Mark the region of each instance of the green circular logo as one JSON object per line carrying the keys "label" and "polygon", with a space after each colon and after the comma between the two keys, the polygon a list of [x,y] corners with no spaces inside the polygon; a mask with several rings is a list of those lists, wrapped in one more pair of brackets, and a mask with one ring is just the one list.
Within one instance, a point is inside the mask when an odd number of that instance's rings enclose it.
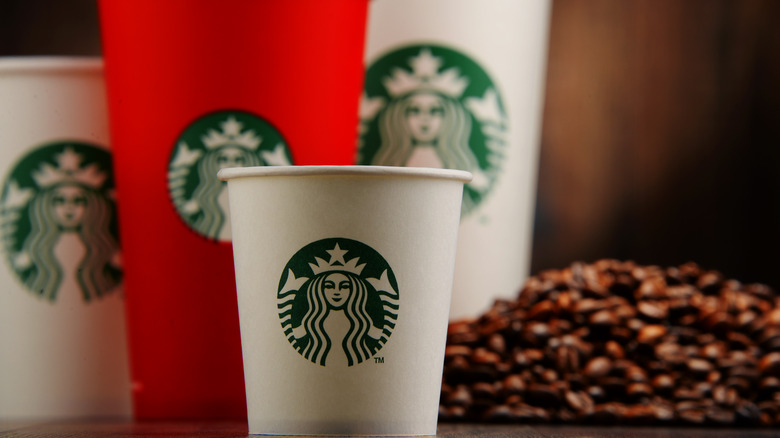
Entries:
{"label": "green circular logo", "polygon": [[169,163],[168,184],[169,192],[177,213],[190,228],[203,237],[224,242],[231,240],[226,184],[217,178],[217,173],[221,168],[274,165],[292,165],[292,157],[285,141],[279,132],[268,122],[254,115],[240,111],[221,111],[204,116],[189,125],[181,135],[173,149]]}
{"label": "green circular logo", "polygon": [[464,188],[463,209],[464,215],[473,210],[490,192],[500,174],[507,127],[507,119],[503,103],[497,88],[486,72],[474,60],[455,50],[437,45],[410,45],[392,51],[377,59],[367,70],[360,113],[361,121],[358,160],[359,164],[436,167],[466,170],[473,173],[474,179]]}
{"label": "green circular logo", "polygon": [[398,286],[392,270],[383,257],[372,248],[358,241],[344,238],[329,238],[310,243],[301,249],[293,256],[285,267],[280,280],[277,300],[282,329],[289,342],[302,356],[314,363],[324,366],[353,366],[373,357],[385,344],[395,328],[399,306]]}
{"label": "green circular logo", "polygon": [[0,204],[0,217],[5,255],[13,272],[30,292],[54,302],[64,284],[75,283],[85,302],[115,290],[122,277],[110,152],[101,147],[79,142],[53,142],[34,149],[20,160],[5,179]]}

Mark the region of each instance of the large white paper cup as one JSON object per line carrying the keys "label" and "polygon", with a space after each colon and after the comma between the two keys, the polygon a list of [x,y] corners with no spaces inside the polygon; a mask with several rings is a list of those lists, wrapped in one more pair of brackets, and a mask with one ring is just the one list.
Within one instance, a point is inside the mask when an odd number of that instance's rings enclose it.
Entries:
{"label": "large white paper cup", "polygon": [[455,273],[451,319],[480,315],[495,299],[515,297],[529,272],[549,22],[550,0],[375,0],[370,3],[366,55],[367,71],[361,112],[359,164],[441,167],[469,170],[475,177],[465,188],[464,203]]}
{"label": "large white paper cup", "polygon": [[18,419],[110,416],[128,417],[131,412],[121,279],[122,270],[117,239],[106,109],[101,61],[97,59],[47,58],[0,58],[0,185],[0,233],[2,237],[0,271],[0,419]]}
{"label": "large white paper cup", "polygon": [[435,435],[445,342],[463,185],[471,175],[462,171],[361,166],[235,168],[222,170],[219,174],[228,184],[250,434],[326,435]]}

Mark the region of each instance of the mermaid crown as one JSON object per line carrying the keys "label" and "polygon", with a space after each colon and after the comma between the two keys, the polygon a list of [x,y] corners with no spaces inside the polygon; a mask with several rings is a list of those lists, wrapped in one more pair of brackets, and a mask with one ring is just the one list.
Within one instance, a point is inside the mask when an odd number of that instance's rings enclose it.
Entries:
{"label": "mermaid crown", "polygon": [[45,188],[64,183],[77,183],[95,189],[99,189],[103,184],[107,178],[107,174],[99,169],[98,165],[94,163],[81,168],[82,155],[78,154],[70,146],[61,153],[54,156],[58,166],[43,162],[38,170],[32,172],[32,176],[39,188]]}
{"label": "mermaid crown", "polygon": [[397,67],[393,69],[391,75],[382,81],[389,95],[394,98],[402,96],[412,91],[427,89],[436,91],[450,97],[457,98],[461,97],[468,84],[468,79],[461,76],[457,68],[452,67],[439,73],[442,62],[441,58],[432,55],[430,49],[426,48],[409,60],[409,64],[412,68],[411,72]]}
{"label": "mermaid crown", "polygon": [[342,250],[336,242],[335,248],[326,251],[330,256],[330,260],[326,261],[319,257],[315,257],[316,264],[314,263],[308,263],[315,275],[325,272],[338,271],[344,271],[359,275],[360,275],[366,264],[365,263],[358,265],[359,257],[352,258],[348,261],[345,261],[344,257],[348,250]]}
{"label": "mermaid crown", "polygon": [[201,140],[207,149],[213,149],[228,145],[238,145],[251,150],[256,150],[262,141],[261,137],[257,136],[253,130],[249,130],[241,132],[243,124],[239,122],[231,115],[228,119],[220,123],[221,128],[221,132],[213,129],[209,129],[207,135],[202,136]]}

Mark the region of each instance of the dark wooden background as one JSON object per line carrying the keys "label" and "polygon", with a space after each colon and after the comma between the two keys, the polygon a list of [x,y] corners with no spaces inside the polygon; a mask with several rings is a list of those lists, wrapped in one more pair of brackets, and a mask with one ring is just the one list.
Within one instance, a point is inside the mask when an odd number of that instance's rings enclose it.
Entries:
{"label": "dark wooden background", "polygon": [[739,280],[767,282],[780,292],[780,67],[780,2],[769,0],[555,0],[553,12],[541,158],[537,222],[533,258],[533,270],[559,266],[573,259],[590,260],[601,257],[629,258],[645,264],[677,265],[690,260]]}
{"label": "dark wooden background", "polygon": [[[565,266],[575,260],[591,261],[604,257],[631,259],[644,264],[674,265],[692,261],[746,282],[765,282],[780,290],[780,34],[780,0],[555,0],[552,17],[532,271]],[[100,55],[100,43],[95,0],[0,0],[0,55],[64,54],[69,55]]]}

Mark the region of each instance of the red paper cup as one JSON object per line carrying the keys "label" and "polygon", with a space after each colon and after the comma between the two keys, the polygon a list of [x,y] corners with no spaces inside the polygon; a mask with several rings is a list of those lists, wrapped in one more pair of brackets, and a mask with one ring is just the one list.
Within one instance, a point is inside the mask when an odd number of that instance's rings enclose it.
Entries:
{"label": "red paper cup", "polygon": [[245,418],[246,411],[229,220],[224,183],[217,180],[216,171],[223,167],[263,165],[353,164],[355,155],[357,112],[362,85],[364,40],[367,0],[306,0],[284,1],[231,0],[99,0],[117,191],[122,203],[118,214],[124,247],[131,369],[136,418]]}

